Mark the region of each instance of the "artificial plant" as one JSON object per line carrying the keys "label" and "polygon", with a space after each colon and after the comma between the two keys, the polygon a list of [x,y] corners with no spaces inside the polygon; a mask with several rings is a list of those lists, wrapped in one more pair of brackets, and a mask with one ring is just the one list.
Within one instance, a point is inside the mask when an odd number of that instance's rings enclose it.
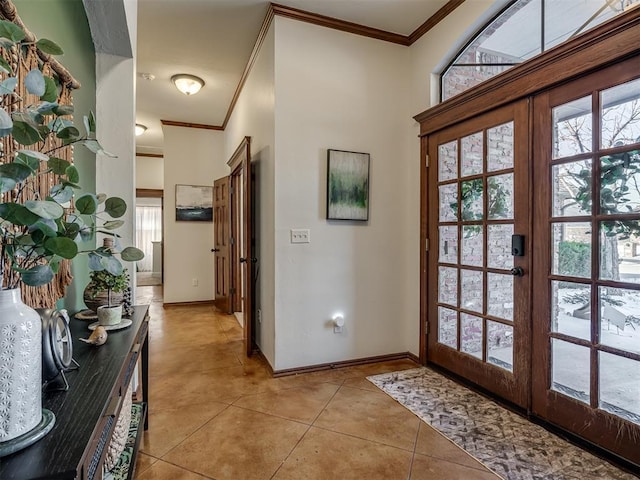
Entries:
{"label": "artificial plant", "polygon": [[[87,193],[76,196],[81,187],[78,170],[68,161],[56,155],[60,150],[72,144],[81,144],[92,152],[112,156],[97,142],[95,120],[92,113],[84,117],[83,134],[69,117],[73,114],[73,106],[58,104],[59,85],[57,79],[44,74],[41,68],[33,68],[21,79],[4,56],[0,55],[0,138],[15,145],[11,155],[0,145],[0,289],[13,289],[23,283],[30,286],[44,285],[52,281],[62,260],[75,258],[81,252],[89,255],[89,269],[120,275],[124,269],[117,254],[125,261],[137,261],[144,257],[143,252],[133,247],[124,248],[119,252],[103,247],[80,251],[77,243],[93,238],[97,232],[118,238],[114,231],[124,223],[120,218],[125,214],[127,206],[122,198]],[[35,45],[40,51],[50,55],[63,54],[62,49],[52,41],[43,38],[34,42],[26,40],[24,30],[12,22],[0,20],[0,50],[13,59],[12,64],[19,65],[26,52]],[[44,175],[54,176],[53,186],[44,193],[35,187],[35,179]],[[20,80],[30,98],[38,98],[35,102],[22,97],[15,91]],[[62,145],[55,145],[50,139],[56,139]]]}

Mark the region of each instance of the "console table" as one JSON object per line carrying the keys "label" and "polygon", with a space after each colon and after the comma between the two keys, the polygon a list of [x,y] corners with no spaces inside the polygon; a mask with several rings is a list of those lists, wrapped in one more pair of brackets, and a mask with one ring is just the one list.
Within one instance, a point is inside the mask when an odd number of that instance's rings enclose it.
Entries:
{"label": "console table", "polygon": [[[87,327],[90,322],[72,319],[70,324],[73,340],[73,358],[81,365],[79,369],[66,374],[70,387],[67,391],[50,391],[43,393],[43,407],[52,411],[56,418],[54,427],[43,439],[16,453],[0,459],[0,479],[5,480],[57,479],[90,480],[102,478],[102,466],[108,445],[137,362],[141,360],[142,386],[142,400],[146,406],[148,387],[148,306],[136,306],[131,317],[132,325],[125,329],[110,332],[106,344],[99,347],[80,342],[78,338],[87,338],[91,332]],[[146,415],[141,422],[147,428]]]}

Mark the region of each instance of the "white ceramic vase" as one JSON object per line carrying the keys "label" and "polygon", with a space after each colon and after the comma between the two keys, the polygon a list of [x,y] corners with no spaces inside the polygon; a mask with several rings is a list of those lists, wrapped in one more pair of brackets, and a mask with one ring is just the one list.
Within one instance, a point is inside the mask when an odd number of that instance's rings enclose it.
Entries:
{"label": "white ceramic vase", "polygon": [[7,442],[32,430],[41,422],[42,416],[41,390],[42,386],[41,372],[42,366],[42,327],[40,315],[33,309],[22,302],[20,288],[0,291],[0,442]]}
{"label": "white ceramic vase", "polygon": [[122,305],[109,306],[105,305],[98,307],[97,312],[98,319],[99,325],[104,326],[111,326],[116,325],[120,323],[122,318]]}

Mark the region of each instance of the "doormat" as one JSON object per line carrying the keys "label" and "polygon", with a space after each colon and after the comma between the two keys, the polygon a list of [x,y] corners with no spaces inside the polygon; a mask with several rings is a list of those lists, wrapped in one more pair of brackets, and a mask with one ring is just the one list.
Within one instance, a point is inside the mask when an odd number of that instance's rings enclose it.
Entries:
{"label": "doormat", "polygon": [[371,376],[366,378],[371,382],[504,479],[511,480],[547,479],[552,480],[589,480],[593,479],[622,480],[636,480],[635,476],[622,470],[566,441],[477,393],[428,368],[422,367],[404,371]]}

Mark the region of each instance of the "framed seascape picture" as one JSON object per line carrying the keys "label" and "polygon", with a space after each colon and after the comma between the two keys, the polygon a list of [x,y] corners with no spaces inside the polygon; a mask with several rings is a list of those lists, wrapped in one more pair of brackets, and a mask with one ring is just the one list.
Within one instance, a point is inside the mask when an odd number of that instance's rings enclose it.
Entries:
{"label": "framed seascape picture", "polygon": [[213,219],[213,186],[176,185],[176,221],[192,221],[211,222]]}
{"label": "framed seascape picture", "polygon": [[327,219],[334,220],[344,220],[367,221],[369,213],[369,172],[370,154],[364,153],[352,152],[328,149],[327,191]]}

